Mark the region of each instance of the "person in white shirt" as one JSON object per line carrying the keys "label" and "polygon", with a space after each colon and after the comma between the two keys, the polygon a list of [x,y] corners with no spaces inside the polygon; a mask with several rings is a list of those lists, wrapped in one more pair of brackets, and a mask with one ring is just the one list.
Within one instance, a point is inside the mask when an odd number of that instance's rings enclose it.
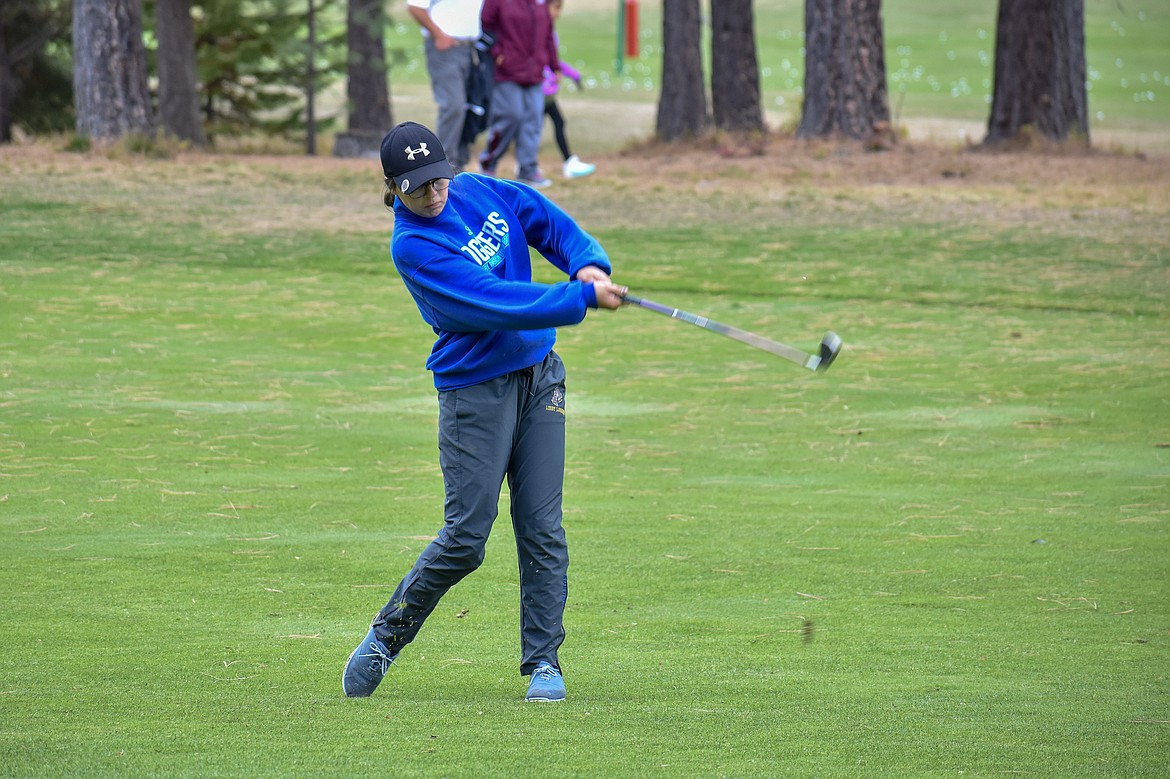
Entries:
{"label": "person in white shirt", "polygon": [[435,133],[448,153],[451,162],[458,170],[465,168],[470,158],[470,144],[463,142],[462,138],[467,98],[467,83],[473,64],[474,45],[481,35],[480,14],[484,0],[407,0],[408,11],[422,29],[427,67],[438,112]]}

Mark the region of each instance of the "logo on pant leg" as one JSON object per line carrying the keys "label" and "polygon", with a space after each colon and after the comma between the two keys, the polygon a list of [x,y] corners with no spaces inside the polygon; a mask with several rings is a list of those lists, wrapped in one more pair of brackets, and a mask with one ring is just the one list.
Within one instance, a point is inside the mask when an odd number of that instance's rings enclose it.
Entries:
{"label": "logo on pant leg", "polygon": [[545,410],[565,415],[565,393],[562,388],[558,387],[553,390],[550,399],[550,403],[545,406]]}

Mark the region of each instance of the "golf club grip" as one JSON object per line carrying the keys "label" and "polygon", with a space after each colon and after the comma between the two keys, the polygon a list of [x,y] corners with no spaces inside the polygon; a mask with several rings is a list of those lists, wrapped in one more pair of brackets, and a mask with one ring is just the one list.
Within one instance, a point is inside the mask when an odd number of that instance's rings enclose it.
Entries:
{"label": "golf club grip", "polygon": [[688,323],[695,325],[789,360],[805,367],[815,367],[816,358],[798,349],[734,327],[714,321],[708,318],[663,305],[635,295],[626,294],[624,301]]}

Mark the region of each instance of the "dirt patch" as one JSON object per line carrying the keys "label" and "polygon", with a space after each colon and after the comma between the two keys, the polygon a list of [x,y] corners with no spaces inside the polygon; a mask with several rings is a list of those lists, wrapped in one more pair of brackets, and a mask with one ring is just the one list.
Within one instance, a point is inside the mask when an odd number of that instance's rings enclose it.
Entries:
{"label": "dirt patch", "polygon": [[[1039,228],[1096,231],[1114,221],[1136,229],[1165,231],[1170,211],[1170,157],[1096,152],[989,152],[975,148],[902,141],[885,151],[867,151],[860,144],[797,140],[784,136],[772,136],[759,146],[712,142],[695,147],[644,143],[599,160],[596,182],[624,204],[624,209],[606,208],[608,220],[634,224],[684,222],[692,219],[748,224],[766,220],[779,225],[791,222],[818,224],[880,222],[892,219],[937,223],[993,222],[1001,225],[1034,224]],[[591,207],[584,189],[576,198],[580,207]],[[577,187],[578,182],[567,182],[563,188]]]}
{"label": "dirt patch", "polygon": [[868,150],[859,143],[803,140],[773,134],[761,145],[742,144],[720,139],[689,147],[671,144],[643,143],[614,155],[638,177],[673,179],[695,175],[714,180],[733,178],[738,171],[748,168],[757,179],[795,183],[813,180],[822,185],[861,186],[877,184],[890,185],[931,186],[950,181],[967,181],[975,183],[1044,186],[1077,184],[1094,185],[1126,184],[1166,189],[1170,157],[1112,153],[1089,150],[989,151],[977,146],[948,146],[917,142],[898,142],[883,150]]}
{"label": "dirt patch", "polygon": [[[590,158],[599,171],[587,179],[564,181],[556,174],[548,195],[592,226],[685,224],[689,222],[739,224],[800,222],[819,224],[896,219],[929,222],[981,221],[1081,229],[1096,233],[1114,223],[1133,229],[1165,231],[1170,217],[1170,156],[1100,152],[986,152],[974,147],[902,141],[885,151],[866,151],[860,144],[797,140],[773,134],[760,143],[737,145],[726,140],[689,144],[640,143]],[[387,231],[390,221],[380,202],[382,185],[377,161],[296,156],[187,153],[163,160],[104,153],[75,154],[59,151],[51,140],[0,147],[0,170],[11,191],[32,198],[138,209],[156,219],[199,220],[218,230],[260,232],[311,225],[326,231]],[[544,148],[541,158],[550,174],[560,172],[555,149]]]}

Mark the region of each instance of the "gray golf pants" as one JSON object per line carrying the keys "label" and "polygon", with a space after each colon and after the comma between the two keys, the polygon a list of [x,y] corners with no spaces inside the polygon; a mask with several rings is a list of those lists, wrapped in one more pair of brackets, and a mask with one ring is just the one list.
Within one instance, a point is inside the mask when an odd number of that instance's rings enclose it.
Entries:
{"label": "gray golf pants", "polygon": [[484,169],[494,174],[500,159],[514,140],[519,179],[536,180],[540,175],[538,153],[544,119],[544,99],[541,84],[524,86],[509,82],[497,82],[493,90],[490,106],[490,127],[484,149],[478,159]]}
{"label": "gray golf pants", "polygon": [[559,668],[558,651],[564,639],[563,617],[567,595],[568,551],[561,518],[565,443],[565,369],[559,357],[552,352],[539,364],[478,385],[439,393],[439,450],[445,488],[445,519],[437,538],[428,545],[373,622],[375,634],[393,655],[414,638],[443,595],[483,562],[488,536],[497,514],[502,482],[507,478],[519,564],[520,598],[521,675],[528,675],[542,661]]}
{"label": "gray golf pants", "polygon": [[431,80],[433,97],[437,106],[437,118],[435,134],[439,139],[450,163],[460,170],[466,167],[470,157],[470,146],[461,142],[467,107],[467,83],[473,64],[473,42],[460,41],[458,45],[444,51],[439,51],[431,37],[426,37],[424,44],[428,73]]}

